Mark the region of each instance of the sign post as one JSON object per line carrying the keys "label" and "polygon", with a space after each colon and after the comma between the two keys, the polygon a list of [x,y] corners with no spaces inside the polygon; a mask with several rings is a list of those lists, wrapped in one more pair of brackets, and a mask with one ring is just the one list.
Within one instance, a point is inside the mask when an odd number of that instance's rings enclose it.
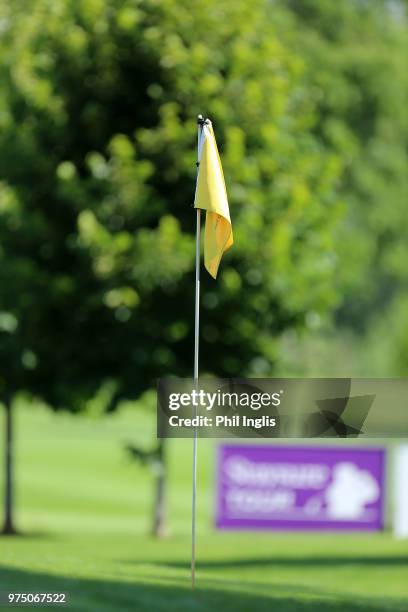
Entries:
{"label": "sign post", "polygon": [[407,477],[408,471],[408,445],[406,444],[398,447],[396,453],[394,475],[394,487],[395,495],[394,499],[395,503],[394,520],[394,533],[397,538],[408,538],[408,481]]}

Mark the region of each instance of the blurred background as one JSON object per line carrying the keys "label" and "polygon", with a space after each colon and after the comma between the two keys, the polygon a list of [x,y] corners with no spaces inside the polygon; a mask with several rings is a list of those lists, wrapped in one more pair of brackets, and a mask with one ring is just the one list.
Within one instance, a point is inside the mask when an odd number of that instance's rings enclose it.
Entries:
{"label": "blurred background", "polygon": [[196,170],[196,115],[201,112],[212,119],[224,167],[236,244],[224,258],[217,282],[203,274],[200,370],[218,376],[332,376],[396,377],[406,375],[408,363],[407,0],[195,0],[0,0],[0,400],[3,405],[1,482],[5,533],[19,532],[23,537],[0,539],[0,588],[72,590],[75,610],[152,610],[209,609],[309,611],[316,609],[340,611],[406,610],[406,546],[386,533],[369,536],[219,534],[213,527],[213,441],[202,441],[199,460],[199,556],[208,563],[203,567],[198,600],[188,592],[191,441],[173,440],[158,444],[155,435],[155,383],[160,376],[192,374],[193,340],[195,214],[192,208]]}

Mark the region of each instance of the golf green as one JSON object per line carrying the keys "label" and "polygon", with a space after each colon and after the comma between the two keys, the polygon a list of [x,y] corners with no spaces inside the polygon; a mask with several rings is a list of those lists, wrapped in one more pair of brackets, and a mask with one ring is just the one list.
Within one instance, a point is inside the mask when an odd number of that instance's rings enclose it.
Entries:
{"label": "golf green", "polygon": [[201,611],[356,612],[408,611],[408,543],[394,540],[390,534],[359,535],[259,533],[218,533],[213,526],[213,504],[214,442],[205,440],[199,443],[199,468],[197,566],[197,589],[192,593],[189,582],[191,455],[191,440],[171,440],[168,444],[169,476],[168,494],[169,512],[169,536],[159,541],[150,536],[152,497],[152,474],[131,461],[123,448],[128,441],[149,447],[154,441],[154,418],[146,412],[128,408],[115,415],[102,417],[58,415],[44,409],[20,404],[16,410],[16,521],[22,536],[0,538],[0,589],[21,592],[67,592],[70,596],[68,610],[89,611]]}

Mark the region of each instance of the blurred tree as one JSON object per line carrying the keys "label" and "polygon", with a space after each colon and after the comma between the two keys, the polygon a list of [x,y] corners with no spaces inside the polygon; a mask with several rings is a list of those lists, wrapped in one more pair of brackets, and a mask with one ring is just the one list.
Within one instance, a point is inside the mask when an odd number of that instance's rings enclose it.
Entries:
{"label": "blurred tree", "polygon": [[[191,376],[193,339],[194,217],[191,207],[194,192],[196,115],[201,111],[213,119],[224,163],[236,244],[224,259],[217,282],[204,275],[202,285],[201,371],[225,376],[273,374],[277,336],[287,329],[313,326],[340,302],[337,227],[352,188],[342,189],[346,143],[362,147],[357,114],[353,124],[321,98],[320,91],[329,91],[335,101],[337,81],[344,86],[343,65],[331,62],[331,85],[319,90],[311,76],[315,61],[317,75],[328,78],[328,67],[317,51],[330,52],[329,42],[311,37],[296,49],[304,24],[296,10],[258,0],[229,2],[173,0],[82,0],[76,3],[59,0],[0,0],[0,335],[0,390],[5,401],[21,389],[44,399],[53,407],[79,411],[102,385],[108,411],[115,408],[121,399],[137,397],[163,375]],[[5,498],[11,499],[11,477]],[[364,196],[355,192],[353,204]]]}
{"label": "blurred tree", "polygon": [[337,151],[345,165],[339,192],[347,205],[346,214],[339,228],[337,250],[341,263],[338,280],[343,296],[337,319],[360,333],[370,327],[392,304],[401,291],[408,290],[408,216],[406,212],[408,192],[407,156],[408,134],[407,95],[408,91],[407,50],[407,2],[399,0],[346,0],[338,3],[327,0],[288,0],[303,34],[294,43],[292,48],[307,57],[309,87],[317,106],[320,119],[316,127],[319,136],[331,150]]}
{"label": "blurred tree", "polygon": [[[408,218],[406,211],[408,196],[407,152],[408,136],[408,115],[406,111],[408,86],[407,60],[408,4],[405,0],[347,0],[335,3],[328,0],[287,0],[278,3],[292,10],[299,35],[292,38],[291,48],[305,58],[309,91],[317,106],[319,119],[316,129],[318,135],[330,149],[336,151],[343,161],[344,169],[338,192],[345,205],[345,215],[336,232],[336,251],[340,262],[335,281],[343,296],[335,317],[335,327],[323,342],[328,359],[322,369],[314,363],[314,373],[339,375],[348,352],[354,352],[355,372],[367,376],[397,376],[407,372],[406,347],[408,343],[408,333],[402,305],[408,292]],[[311,337],[298,340],[297,354],[302,352],[301,345],[309,345],[312,363],[317,356],[313,349],[317,344]],[[347,338],[348,347],[343,355],[338,349],[340,338]],[[337,366],[327,367],[337,354]],[[387,335],[383,333],[382,321],[387,322]]]}

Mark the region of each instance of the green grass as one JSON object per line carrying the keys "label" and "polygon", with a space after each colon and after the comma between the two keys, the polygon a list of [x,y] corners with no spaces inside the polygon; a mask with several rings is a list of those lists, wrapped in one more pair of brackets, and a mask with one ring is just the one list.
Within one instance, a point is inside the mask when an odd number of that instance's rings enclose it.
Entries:
{"label": "green grass", "polygon": [[71,604],[68,609],[82,611],[200,612],[204,611],[353,612],[408,611],[407,543],[395,541],[389,534],[363,535],[249,533],[222,533],[213,529],[213,474],[214,442],[200,441],[199,466],[197,590],[192,594],[189,583],[191,440],[173,440],[169,442],[170,481],[169,492],[169,537],[159,542],[149,536],[152,488],[149,473],[128,460],[122,448],[126,441],[138,441],[147,445],[153,440],[153,418],[130,410],[105,418],[73,417],[19,406],[17,413],[17,523],[24,536],[0,539],[0,590],[70,592]]}

